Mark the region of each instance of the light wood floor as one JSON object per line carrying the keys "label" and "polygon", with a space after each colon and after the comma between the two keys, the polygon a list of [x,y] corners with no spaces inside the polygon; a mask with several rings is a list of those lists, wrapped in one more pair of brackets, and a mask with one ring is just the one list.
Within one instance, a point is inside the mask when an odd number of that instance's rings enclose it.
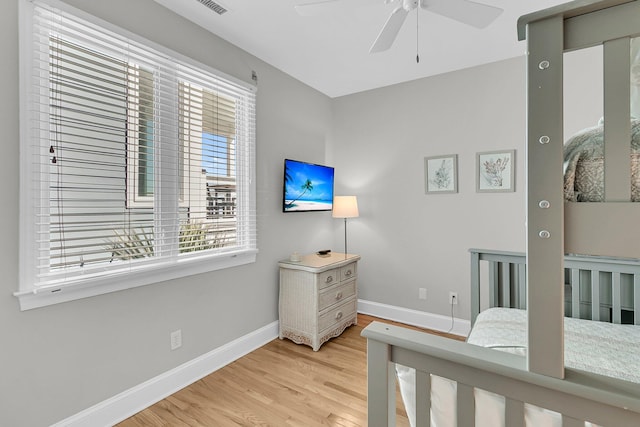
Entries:
{"label": "light wood floor", "polygon": [[[288,340],[275,340],[157,403],[119,424],[118,427],[191,426],[221,427],[228,426],[297,426],[304,427],[327,426],[351,427],[367,425],[366,366],[366,340],[360,336],[361,330],[374,320],[385,321],[366,315],[358,315],[358,325],[350,327],[340,336],[324,344],[318,352],[313,352],[310,347],[296,344]],[[400,397],[397,392],[397,426],[409,426]],[[461,337],[437,333],[456,339]]]}

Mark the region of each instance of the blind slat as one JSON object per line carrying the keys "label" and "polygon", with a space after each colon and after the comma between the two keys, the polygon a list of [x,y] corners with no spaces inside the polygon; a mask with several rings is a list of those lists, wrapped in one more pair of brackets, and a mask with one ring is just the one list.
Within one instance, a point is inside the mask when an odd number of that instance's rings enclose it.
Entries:
{"label": "blind slat", "polygon": [[215,255],[238,250],[254,251],[256,247],[255,196],[251,178],[255,148],[255,93],[236,82],[217,76],[216,72],[158,51],[147,45],[36,0],[33,6],[28,138],[22,141],[30,155],[32,175],[28,186],[33,225],[30,238],[33,242],[31,282],[22,287],[28,289],[80,280],[98,275],[120,274],[135,262],[136,267],[174,261],[179,257],[195,257],[194,253]]}

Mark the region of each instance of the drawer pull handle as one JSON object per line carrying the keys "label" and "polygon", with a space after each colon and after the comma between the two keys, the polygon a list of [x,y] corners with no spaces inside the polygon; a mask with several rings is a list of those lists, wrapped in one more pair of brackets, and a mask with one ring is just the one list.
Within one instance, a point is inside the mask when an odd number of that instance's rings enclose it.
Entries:
{"label": "drawer pull handle", "polygon": [[337,320],[341,319],[343,315],[344,314],[340,311],[336,313],[335,318]]}
{"label": "drawer pull handle", "polygon": [[325,283],[331,283],[333,280],[333,276],[328,276],[325,281]]}
{"label": "drawer pull handle", "polygon": [[343,295],[341,291],[339,292],[337,292],[336,295],[335,299],[338,300],[340,300],[341,299]]}
{"label": "drawer pull handle", "polygon": [[345,276],[347,277],[350,277],[352,274],[352,270],[348,270],[345,272]]}

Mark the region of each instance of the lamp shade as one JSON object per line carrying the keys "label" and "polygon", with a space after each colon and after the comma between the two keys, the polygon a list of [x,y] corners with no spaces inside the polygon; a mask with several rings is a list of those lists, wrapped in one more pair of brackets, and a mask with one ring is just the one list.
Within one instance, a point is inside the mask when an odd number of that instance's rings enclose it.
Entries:
{"label": "lamp shade", "polygon": [[332,217],[337,218],[351,218],[358,217],[359,215],[357,200],[356,196],[335,196],[333,202],[333,208]]}

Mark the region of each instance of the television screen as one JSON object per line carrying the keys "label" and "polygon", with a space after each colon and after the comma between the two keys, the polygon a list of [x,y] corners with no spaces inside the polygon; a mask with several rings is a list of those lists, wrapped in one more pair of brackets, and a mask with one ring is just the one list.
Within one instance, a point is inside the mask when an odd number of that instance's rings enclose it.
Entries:
{"label": "television screen", "polygon": [[328,211],[332,210],[333,195],[334,187],[334,168],[332,167],[285,159],[284,168],[283,212],[318,211]]}

